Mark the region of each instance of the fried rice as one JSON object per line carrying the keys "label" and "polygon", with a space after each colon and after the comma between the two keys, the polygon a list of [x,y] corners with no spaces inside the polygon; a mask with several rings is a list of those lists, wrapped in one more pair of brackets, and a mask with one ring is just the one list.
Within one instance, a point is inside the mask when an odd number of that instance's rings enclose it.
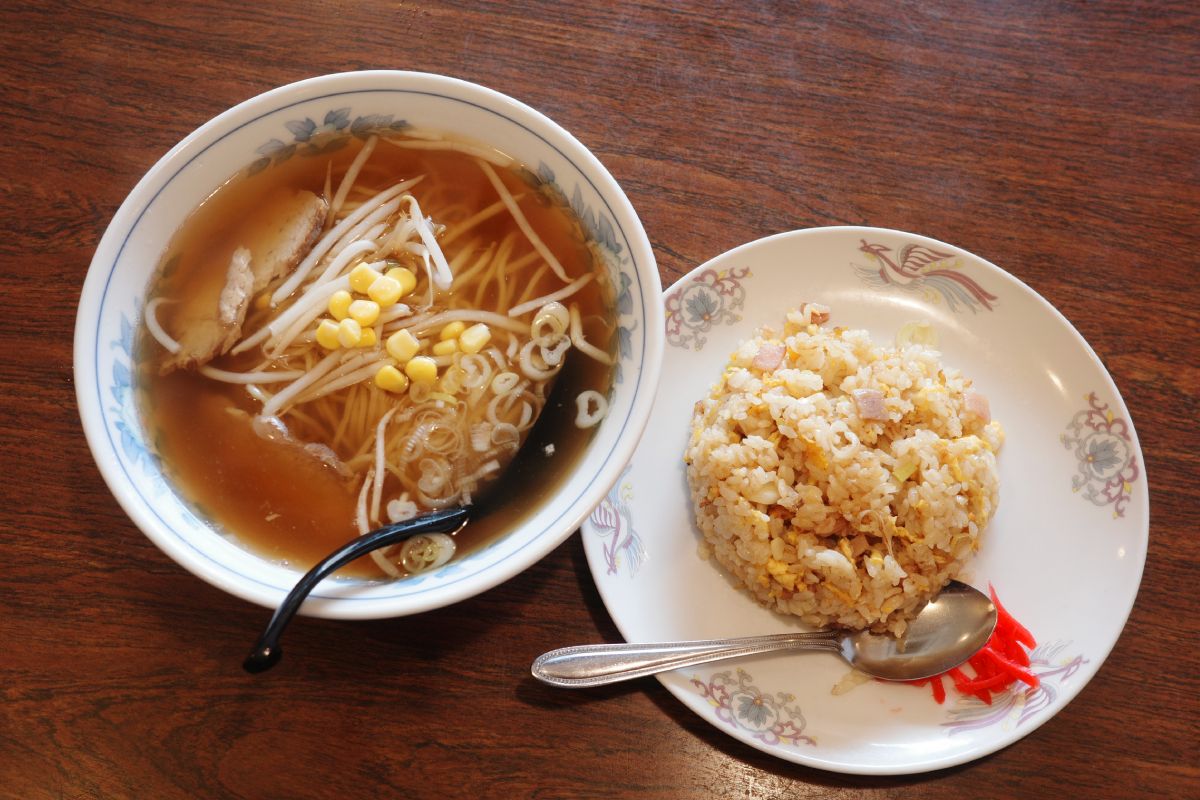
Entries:
{"label": "fried rice", "polygon": [[696,404],[685,460],[697,524],[704,535],[700,554],[713,558],[763,605],[817,626],[839,626],[902,634],[910,617],[960,571],[977,548],[998,501],[996,454],[1004,440],[1000,423],[991,420],[986,399],[972,388],[972,381],[941,363],[939,352],[923,344],[874,345],[866,331],[823,327],[829,311],[812,303],[788,313],[782,333],[766,328],[738,347],[708,398]]}

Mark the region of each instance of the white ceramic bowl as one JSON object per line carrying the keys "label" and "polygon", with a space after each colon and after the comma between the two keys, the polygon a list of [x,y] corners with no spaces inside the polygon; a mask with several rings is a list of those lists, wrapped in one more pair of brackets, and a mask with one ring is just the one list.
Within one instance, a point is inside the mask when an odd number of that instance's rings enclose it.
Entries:
{"label": "white ceramic bowl", "polygon": [[621,345],[618,376],[607,415],[564,488],[527,516],[518,529],[433,573],[391,583],[325,580],[304,606],[304,614],[335,618],[374,618],[398,616],[434,609],[483,592],[529,567],[568,537],[610,488],[628,461],[648,419],[661,365],[664,331],[660,281],[650,244],[630,202],[604,166],[575,137],[532,108],[481,86],[441,76],[413,72],[373,71],[322,76],[274,89],[226,111],[185,138],[152,167],[120,207],[97,249],[84,285],[75,330],[75,378],[82,422],[94,457],[113,494],[143,533],[179,564],[226,592],[267,607],[277,606],[300,574],[249,552],[207,520],[197,517],[176,492],[147,443],[134,397],[130,359],[145,294],[154,269],[169,240],[189,212],[231,175],[251,165],[285,157],[318,128],[350,137],[362,127],[385,127],[399,122],[486,142],[515,158],[558,186],[601,246],[619,294]]}

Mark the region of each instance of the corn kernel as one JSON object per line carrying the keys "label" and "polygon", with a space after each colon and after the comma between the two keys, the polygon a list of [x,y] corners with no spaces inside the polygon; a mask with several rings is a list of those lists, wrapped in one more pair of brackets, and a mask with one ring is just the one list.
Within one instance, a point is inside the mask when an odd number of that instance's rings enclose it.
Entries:
{"label": "corn kernel", "polygon": [[269,308],[271,303],[271,293],[264,291],[257,296],[254,301],[254,307],[258,310],[265,310]]}
{"label": "corn kernel", "polygon": [[370,285],[366,293],[371,299],[382,307],[389,307],[395,304],[402,295],[401,288],[399,282],[390,277],[380,275]]}
{"label": "corn kernel", "polygon": [[372,325],[378,319],[380,312],[380,306],[375,302],[371,300],[355,300],[349,304],[348,311],[348,316],[358,322],[364,328]]}
{"label": "corn kernel", "polygon": [[362,334],[357,347],[366,348],[375,347],[378,341],[376,332],[374,328],[367,327],[362,329]]}
{"label": "corn kernel", "polygon": [[415,356],[421,345],[408,329],[401,329],[387,338],[386,349],[391,356],[401,363],[407,362]]}
{"label": "corn kernel", "polygon": [[405,391],[408,387],[409,383],[409,378],[395,367],[390,365],[386,365],[378,370],[374,379],[376,386],[384,390],[397,393]]}
{"label": "corn kernel", "polygon": [[372,284],[380,275],[377,271],[366,264],[360,264],[350,271],[349,278],[351,288],[355,291],[361,294],[366,294]]}
{"label": "corn kernel", "polygon": [[436,355],[443,356],[452,354],[458,350],[458,342],[455,338],[443,341],[440,341],[432,345],[432,352]]}
{"label": "corn kernel", "polygon": [[433,359],[426,356],[417,356],[408,361],[405,367],[405,372],[412,381],[419,383],[433,383],[437,378],[437,366]]}
{"label": "corn kernel", "polygon": [[357,346],[361,340],[362,336],[362,328],[358,322],[352,319],[348,318],[338,323],[337,340],[344,347],[348,348]]}
{"label": "corn kernel", "polygon": [[341,345],[338,338],[339,328],[338,322],[328,319],[323,319],[319,324],[316,331],[316,339],[319,344],[326,349],[333,350],[337,349]]}
{"label": "corn kernel", "polygon": [[338,321],[345,319],[348,315],[353,298],[349,291],[339,290],[330,297],[328,304],[329,313]]}
{"label": "corn kernel", "polygon": [[410,270],[403,267],[388,269],[386,276],[398,282],[400,286],[400,296],[402,297],[412,292],[417,283],[416,275]]}
{"label": "corn kernel", "polygon": [[459,338],[459,344],[462,351],[469,354],[479,353],[490,341],[491,335],[490,329],[485,323],[478,323],[463,331]]}
{"label": "corn kernel", "polygon": [[439,336],[440,340],[445,341],[458,338],[462,334],[465,329],[465,323],[461,321],[454,321],[445,325],[441,330]]}

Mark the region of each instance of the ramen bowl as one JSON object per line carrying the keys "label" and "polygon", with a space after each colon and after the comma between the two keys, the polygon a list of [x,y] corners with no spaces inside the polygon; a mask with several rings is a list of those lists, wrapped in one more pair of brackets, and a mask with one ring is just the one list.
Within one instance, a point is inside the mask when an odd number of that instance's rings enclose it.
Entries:
{"label": "ramen bowl", "polygon": [[86,277],[76,320],[74,361],[78,403],[87,440],[105,481],[133,522],[168,556],[197,576],[238,597],[268,607],[279,605],[302,571],[254,552],[184,495],[148,435],[139,409],[135,343],[143,323],[146,293],[169,241],[188,215],[230,177],[242,171],[268,170],[288,159],[303,157],[316,141],[328,149],[354,137],[412,128],[475,141],[503,152],[527,168],[536,182],[570,205],[617,294],[610,323],[619,344],[607,414],[551,492],[533,485],[508,501],[522,506],[511,528],[436,569],[398,580],[330,579],[319,585],[301,611],[307,615],[351,619],[394,617],[430,610],[474,596],[520,573],[565,540],[607,493],[628,461],[648,419],[664,352],[661,286],[650,244],[633,207],[606,168],[572,135],[533,108],[484,87],[443,76],[411,72],[373,71],[322,76],[274,89],[234,107],[201,126],[159,160],[128,195],[103,236]]}

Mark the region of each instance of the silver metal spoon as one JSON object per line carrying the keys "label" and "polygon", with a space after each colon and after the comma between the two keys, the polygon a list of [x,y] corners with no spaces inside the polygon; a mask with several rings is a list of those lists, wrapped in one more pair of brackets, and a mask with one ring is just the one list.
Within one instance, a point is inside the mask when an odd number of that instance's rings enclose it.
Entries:
{"label": "silver metal spoon", "polygon": [[904,637],[829,629],[810,632],[657,644],[608,644],[571,646],[547,652],[533,661],[532,676],[545,683],[562,688],[585,688],[612,683],[719,660],[785,650],[813,650],[837,653],[853,666],[874,677],[892,681],[918,680],[940,674],[966,661],[986,644],[996,625],[997,613],[990,599],[979,590],[953,580],[932,601],[928,602],[910,623]]}

